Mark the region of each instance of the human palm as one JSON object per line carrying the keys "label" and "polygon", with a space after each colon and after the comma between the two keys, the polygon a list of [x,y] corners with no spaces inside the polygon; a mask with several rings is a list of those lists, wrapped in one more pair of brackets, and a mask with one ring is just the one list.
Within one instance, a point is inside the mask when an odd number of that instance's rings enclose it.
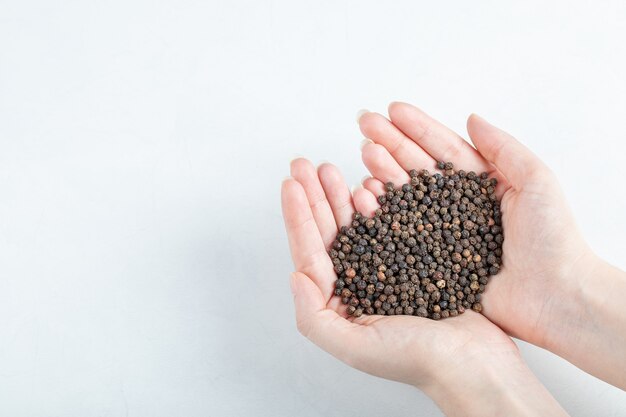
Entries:
{"label": "human palm", "polygon": [[517,347],[505,333],[480,314],[470,311],[456,317],[438,321],[412,316],[363,316],[355,319],[347,317],[345,308],[333,294],[336,277],[327,249],[335,237],[340,226],[349,224],[355,210],[368,212],[378,207],[375,198],[368,190],[361,189],[351,194],[337,169],[328,163],[317,169],[306,159],[296,159],[291,166],[292,178],[284,181],[282,188],[282,207],[292,255],[296,270],[291,282],[296,308],[296,317],[299,330],[316,344],[348,364],[371,374],[419,386],[427,384],[435,373],[445,369],[452,373],[457,369],[471,370],[472,366],[481,367],[498,357],[518,355]]}
{"label": "human palm", "polygon": [[389,108],[390,120],[376,113],[366,113],[358,120],[362,131],[372,142],[362,147],[362,159],[374,177],[364,180],[364,186],[369,195],[361,198],[369,200],[375,195],[382,193],[384,182],[391,181],[400,184],[408,181],[407,170],[415,168],[433,169],[437,161],[452,161],[458,168],[488,173],[498,179],[496,191],[501,200],[504,236],[502,267],[498,275],[492,278],[483,297],[483,314],[510,334],[541,345],[548,336],[547,329],[558,329],[558,325],[550,322],[550,312],[559,301],[559,292],[566,288],[578,285],[571,272],[591,253],[579,234],[554,176],[541,161],[515,139],[476,116],[472,116],[468,121],[468,131],[475,147],[413,106],[403,103],[392,103]]}

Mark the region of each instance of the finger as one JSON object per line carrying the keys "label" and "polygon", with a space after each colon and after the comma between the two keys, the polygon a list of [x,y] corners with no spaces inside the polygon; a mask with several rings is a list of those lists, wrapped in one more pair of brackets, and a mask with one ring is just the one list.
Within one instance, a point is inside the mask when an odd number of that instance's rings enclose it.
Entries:
{"label": "finger", "polygon": [[308,202],[316,222],[325,247],[329,247],[336,235],[338,229],[329,203],[323,188],[318,177],[317,171],[311,162],[303,158],[296,158],[291,163],[291,176],[303,186],[307,196]]}
{"label": "finger", "polygon": [[436,161],[415,142],[410,139],[392,123],[386,118],[378,113],[370,112],[361,113],[358,121],[361,132],[368,138],[374,142],[384,146],[404,170],[419,169],[425,168],[430,169],[434,169]]}
{"label": "finger", "polygon": [[532,178],[545,177],[548,169],[539,158],[512,136],[489,123],[479,116],[473,114],[468,118],[467,129],[471,139],[480,153],[488,160],[494,164],[498,169],[514,187],[520,188]]}
{"label": "finger", "polygon": [[295,272],[291,278],[291,285],[294,298],[297,328],[306,337],[321,348],[339,359],[350,364],[355,365],[354,361],[359,353],[354,351],[354,346],[360,346],[364,328],[341,317],[335,311],[325,308],[325,298],[313,281],[303,273]]}
{"label": "finger", "polygon": [[468,171],[472,170],[478,173],[485,172],[491,173],[494,169],[472,146],[456,133],[410,104],[398,102],[389,104],[389,113],[392,123],[419,145],[437,161],[452,162]]}
{"label": "finger", "polygon": [[332,263],[327,253],[312,212],[309,206],[308,200],[302,185],[291,177],[283,182],[281,192],[281,199],[283,214],[293,261],[296,269],[308,275],[319,287],[326,300],[332,296],[336,277]]}
{"label": "finger", "polygon": [[355,205],[355,209],[362,214],[368,217],[372,217],[376,209],[380,207],[375,196],[369,191],[361,187],[355,187],[353,194],[353,200]]}
{"label": "finger", "polygon": [[331,164],[326,163],[319,166],[318,171],[318,175],[323,189],[325,193],[333,213],[336,224],[338,228],[342,226],[349,226],[354,212],[354,207],[352,203],[352,196],[346,183],[338,168]]}
{"label": "finger", "polygon": [[383,182],[392,182],[397,186],[407,183],[409,180],[409,176],[405,170],[400,166],[386,149],[382,145],[370,143],[362,147],[362,159],[367,168],[373,176]]}
{"label": "finger", "polygon": [[385,187],[383,183],[379,180],[375,178],[368,176],[362,180],[362,184],[365,189],[369,191],[375,196],[379,196],[386,193]]}

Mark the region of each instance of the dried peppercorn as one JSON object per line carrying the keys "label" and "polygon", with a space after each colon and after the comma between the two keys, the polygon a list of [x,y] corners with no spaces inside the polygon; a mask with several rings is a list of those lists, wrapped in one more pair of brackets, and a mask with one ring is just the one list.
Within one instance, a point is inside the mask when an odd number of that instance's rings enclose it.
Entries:
{"label": "dried peppercorn", "polygon": [[377,197],[381,206],[371,218],[355,213],[350,225],[341,228],[329,252],[337,276],[334,292],[347,307],[348,315],[358,317],[363,314],[398,315],[413,315],[437,320],[457,316],[469,308],[482,312],[481,295],[491,276],[497,274],[502,266],[502,245],[504,238],[501,221],[502,215],[499,202],[495,194],[496,181],[485,173],[478,174],[472,171],[455,171],[452,163],[440,161],[436,165],[438,172],[432,173],[425,169],[409,171],[410,182],[397,187],[392,183],[385,183],[385,193]]}

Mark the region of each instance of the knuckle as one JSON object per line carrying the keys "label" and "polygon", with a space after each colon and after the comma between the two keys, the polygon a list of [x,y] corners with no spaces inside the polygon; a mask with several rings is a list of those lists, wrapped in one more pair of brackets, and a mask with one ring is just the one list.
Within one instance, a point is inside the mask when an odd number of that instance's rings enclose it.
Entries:
{"label": "knuckle", "polygon": [[452,143],[448,145],[443,153],[443,157],[442,160],[445,161],[455,161],[459,155],[460,153],[460,149],[458,145],[454,143]]}
{"label": "knuckle", "polygon": [[536,163],[538,164],[527,165],[527,179],[534,182],[538,182],[547,183],[556,181],[556,176],[552,170],[548,167],[542,163]]}
{"label": "knuckle", "polygon": [[405,152],[405,139],[400,138],[396,138],[393,142],[390,143],[389,149],[388,147],[389,152],[393,155],[397,155]]}

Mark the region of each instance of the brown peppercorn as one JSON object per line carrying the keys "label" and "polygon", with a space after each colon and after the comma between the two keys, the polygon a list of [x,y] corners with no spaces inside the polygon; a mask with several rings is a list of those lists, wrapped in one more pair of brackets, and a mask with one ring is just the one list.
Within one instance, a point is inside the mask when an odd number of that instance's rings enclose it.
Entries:
{"label": "brown peppercorn", "polygon": [[347,307],[348,314],[354,316],[363,314],[412,315],[438,320],[462,314],[467,308],[481,309],[480,297],[491,276],[499,272],[502,266],[502,244],[504,239],[500,205],[495,193],[496,181],[483,173],[479,176],[475,172],[455,171],[452,163],[441,161],[436,164],[439,173],[432,174],[426,170],[410,170],[410,183],[396,187],[391,183],[385,183],[385,192],[377,198],[381,206],[375,210],[373,218],[356,212],[348,225],[342,227],[328,252],[337,276],[333,291]]}

